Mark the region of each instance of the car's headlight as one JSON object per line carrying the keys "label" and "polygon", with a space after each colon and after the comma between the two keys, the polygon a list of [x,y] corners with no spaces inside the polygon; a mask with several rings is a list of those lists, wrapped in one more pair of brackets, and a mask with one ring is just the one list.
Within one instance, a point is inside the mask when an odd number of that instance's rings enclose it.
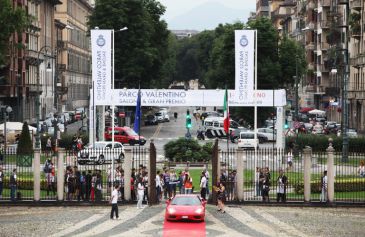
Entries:
{"label": "car's headlight", "polygon": [[195,212],[195,213],[200,214],[204,213],[203,212],[203,209],[202,208],[198,208]]}
{"label": "car's headlight", "polygon": [[177,211],[175,209],[170,207],[169,209],[168,207],[168,212],[169,214],[173,214]]}

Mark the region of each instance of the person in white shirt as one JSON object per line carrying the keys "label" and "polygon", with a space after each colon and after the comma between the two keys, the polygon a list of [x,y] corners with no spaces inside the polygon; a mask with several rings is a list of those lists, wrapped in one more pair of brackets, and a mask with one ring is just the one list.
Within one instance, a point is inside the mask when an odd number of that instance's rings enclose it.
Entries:
{"label": "person in white shirt", "polygon": [[157,171],[156,178],[155,177],[156,185],[156,200],[158,204],[160,201],[161,192],[163,188],[162,188],[160,175],[160,171]]}
{"label": "person in white shirt", "polygon": [[206,200],[206,191],[207,181],[204,170],[201,175],[200,185],[201,191],[201,198],[205,200]]}
{"label": "person in white shirt", "polygon": [[117,184],[115,184],[114,189],[112,192],[112,196],[111,197],[110,202],[112,205],[111,213],[110,215],[110,219],[113,219],[114,215],[115,212],[116,219],[119,219],[118,211],[118,207],[117,203],[118,201],[119,185]]}
{"label": "person in white shirt", "polygon": [[326,202],[327,200],[327,190],[328,186],[327,175],[327,171],[325,170],[323,175],[321,179],[321,189],[320,202]]}
{"label": "person in white shirt", "polygon": [[145,188],[143,184],[143,180],[141,176],[138,181],[137,188],[138,197],[137,208],[140,209],[138,208],[143,208],[142,203],[144,195],[144,190]]}
{"label": "person in white shirt", "polygon": [[209,197],[209,193],[210,195],[209,190],[209,182],[210,176],[209,172],[207,168],[204,169],[206,180],[207,180],[206,185],[206,198],[208,201]]}

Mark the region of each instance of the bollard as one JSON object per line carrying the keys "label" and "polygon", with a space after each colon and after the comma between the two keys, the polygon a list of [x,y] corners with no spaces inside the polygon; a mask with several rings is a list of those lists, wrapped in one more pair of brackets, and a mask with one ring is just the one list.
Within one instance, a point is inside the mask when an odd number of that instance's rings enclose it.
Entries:
{"label": "bollard", "polygon": [[244,193],[243,189],[244,181],[244,176],[243,172],[244,172],[243,158],[244,153],[242,149],[237,149],[236,155],[237,163],[237,181],[236,186],[237,198],[239,202],[242,202],[244,198]]}
{"label": "bollard", "polygon": [[37,147],[34,151],[34,171],[33,169],[34,175],[33,185],[34,193],[34,201],[40,201],[40,171],[41,173],[40,164],[40,160],[41,150],[38,148]]}
{"label": "bollard", "polygon": [[334,149],[332,146],[332,139],[329,139],[329,146],[326,151],[327,151],[328,158],[327,159],[327,188],[328,201],[329,203],[333,203],[334,199],[334,179],[335,175],[334,168]]}
{"label": "bollard", "polygon": [[57,167],[57,200],[59,201],[63,201],[64,199],[64,187],[65,177],[64,179],[65,173],[64,161],[65,153],[65,149],[63,148],[58,148],[58,152]]}
{"label": "bollard", "polygon": [[131,181],[132,163],[132,158],[133,160],[132,153],[132,149],[130,148],[126,148],[125,151],[125,159],[124,164],[125,162],[124,177],[124,198],[126,201],[130,201],[131,199],[131,184],[130,179]]}
{"label": "bollard", "polygon": [[312,157],[312,148],[308,146],[305,146],[307,147],[303,150],[304,152],[304,201],[306,202],[310,202],[311,196],[311,175]]}

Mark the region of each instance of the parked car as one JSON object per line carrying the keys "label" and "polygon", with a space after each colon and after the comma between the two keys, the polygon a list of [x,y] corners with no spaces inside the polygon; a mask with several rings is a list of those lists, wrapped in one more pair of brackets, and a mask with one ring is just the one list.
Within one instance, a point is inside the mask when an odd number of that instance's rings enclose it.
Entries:
{"label": "parked car", "polygon": [[313,134],[317,134],[319,135],[324,134],[323,126],[321,124],[317,123],[313,128],[312,132]]}
{"label": "parked car", "polygon": [[[252,133],[252,131],[246,128],[237,128],[239,129],[232,130],[231,134],[230,135],[230,139],[232,143],[237,143],[239,138],[240,133],[243,132],[251,131]],[[258,138],[260,144],[267,142],[268,142],[268,138],[262,134],[257,134],[257,138]]]}
{"label": "parked car", "polygon": [[335,122],[327,122],[325,127],[324,129],[324,133],[328,135],[329,134],[337,134],[338,130],[339,130],[337,126],[337,123]]}
{"label": "parked car", "polygon": [[156,117],[158,122],[168,122],[170,121],[169,116],[167,112],[168,111],[162,110],[156,113],[155,114]]}
{"label": "parked car", "polygon": [[356,129],[350,128],[349,128],[347,132],[349,138],[357,138],[358,136]]}
{"label": "parked car", "polygon": [[203,112],[200,117],[206,119],[204,118],[211,117],[223,117],[223,116],[222,114],[215,111],[210,111],[206,112]]}
{"label": "parked car", "polygon": [[266,137],[267,137],[268,142],[269,141],[276,141],[276,131],[272,130],[274,129],[266,128],[258,128],[257,130],[258,134],[262,135]]}
{"label": "parked car", "polygon": [[254,136],[254,132],[248,131],[246,132],[241,132],[238,141],[238,146],[239,148],[248,149],[255,149],[255,146],[258,150],[259,148],[259,139],[255,139]]}
{"label": "parked car", "polygon": [[[144,145],[146,143],[146,139],[142,136],[139,136],[134,130],[129,127],[115,127],[114,130],[114,140],[123,144],[135,145],[136,144]],[[107,142],[112,140],[112,127],[108,127],[104,135]]]}
{"label": "parked car", "polygon": [[206,201],[202,200],[199,196],[194,194],[188,195],[177,195],[171,200],[167,200],[166,202],[165,221],[177,221],[181,220],[186,221],[186,220],[197,221],[204,221],[205,217],[205,211]]}
{"label": "parked car", "polygon": [[114,142],[114,147],[112,143],[113,142],[95,142],[95,144],[94,145],[90,145],[89,147],[78,152],[77,157],[77,161],[79,165],[90,164],[88,163],[97,164],[103,164],[107,162],[111,163],[113,159],[120,163],[124,161],[124,157],[125,155],[124,151],[124,147],[121,143],[117,142]]}
{"label": "parked car", "polygon": [[145,126],[152,125],[157,125],[158,123],[157,119],[155,115],[147,115],[145,120],[144,122]]}

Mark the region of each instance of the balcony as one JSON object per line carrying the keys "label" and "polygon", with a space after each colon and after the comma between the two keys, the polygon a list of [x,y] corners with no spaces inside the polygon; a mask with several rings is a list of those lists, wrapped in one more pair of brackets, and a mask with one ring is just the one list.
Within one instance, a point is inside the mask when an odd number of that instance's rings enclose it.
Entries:
{"label": "balcony", "polygon": [[310,43],[306,44],[305,49],[308,50],[314,50],[315,48],[315,46],[313,42],[308,42]]}
{"label": "balcony", "polygon": [[356,68],[364,67],[365,65],[365,54],[360,54],[352,58],[350,58],[350,65]]}
{"label": "balcony", "polygon": [[350,1],[350,8],[354,10],[358,10],[357,11],[361,10],[361,0],[354,0]]}
{"label": "balcony", "polygon": [[25,60],[26,60],[28,64],[35,66],[38,66],[39,62],[38,61],[38,51],[30,50],[26,50],[25,56]]}
{"label": "balcony", "polygon": [[330,21],[326,20],[322,20],[320,23],[320,27],[323,29],[329,29],[330,27]]}
{"label": "balcony", "polygon": [[321,3],[322,7],[330,7],[331,5],[331,0],[321,0]]}
{"label": "balcony", "polygon": [[57,48],[60,50],[65,50],[67,47],[67,42],[66,42],[62,40],[58,40],[57,43]]}
{"label": "balcony", "polygon": [[321,50],[323,51],[327,51],[330,47],[330,45],[326,42],[321,42]]}
{"label": "balcony", "polygon": [[65,71],[66,69],[66,64],[58,64],[58,71]]}
{"label": "balcony", "polygon": [[318,68],[321,73],[329,73],[329,69],[326,64],[321,64],[317,66],[319,67]]}

